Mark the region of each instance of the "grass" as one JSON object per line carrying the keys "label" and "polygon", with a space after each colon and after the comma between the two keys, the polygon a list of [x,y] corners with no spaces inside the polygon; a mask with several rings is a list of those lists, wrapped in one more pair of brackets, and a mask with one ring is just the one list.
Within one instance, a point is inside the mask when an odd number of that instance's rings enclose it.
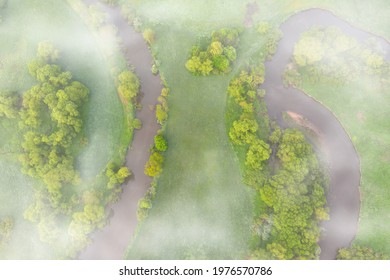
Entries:
{"label": "grass", "polygon": [[250,236],[250,226],[252,219],[252,205],[251,200],[253,193],[243,184],[238,166],[239,164],[228,138],[225,123],[226,90],[233,74],[223,76],[193,77],[184,67],[191,46],[197,42],[197,34],[186,30],[162,26],[156,30],[159,39],[154,47],[162,63],[161,70],[171,90],[169,99],[170,109],[166,132],[166,136],[170,147],[166,153],[163,173],[158,181],[157,194],[148,218],[143,222],[128,252],[127,259],[168,259],[197,258],[226,259],[244,257]]}
{"label": "grass", "polygon": [[[61,57],[58,63],[66,70],[72,72],[74,79],[84,83],[90,90],[90,98],[83,111],[84,129],[82,134],[89,140],[85,146],[75,142],[75,153],[80,151],[77,157],[76,167],[83,179],[77,190],[81,192],[85,186],[89,185],[104,168],[107,162],[113,158],[119,160],[128,144],[129,137],[124,137],[126,126],[124,114],[108,66],[89,31],[83,22],[64,1],[45,1],[41,0],[27,1],[8,1],[8,6],[4,12],[4,22],[0,24],[0,34],[1,38],[0,51],[1,55],[0,82],[0,89],[14,90],[21,94],[35,83],[28,73],[27,68],[27,63],[34,58],[38,42],[49,40],[61,51]],[[20,173],[20,166],[17,160],[17,153],[12,154],[0,154],[0,203],[2,216],[12,216],[15,221],[15,226],[10,243],[7,247],[0,251],[0,258],[22,259],[49,258],[60,258],[63,252],[53,249],[40,242],[36,226],[31,224],[23,219],[23,212],[33,201],[32,185],[40,183]],[[19,140],[21,136],[17,129],[17,123],[4,120],[0,124],[0,153],[4,151],[19,151]],[[63,229],[63,234],[67,234],[67,229]]]}

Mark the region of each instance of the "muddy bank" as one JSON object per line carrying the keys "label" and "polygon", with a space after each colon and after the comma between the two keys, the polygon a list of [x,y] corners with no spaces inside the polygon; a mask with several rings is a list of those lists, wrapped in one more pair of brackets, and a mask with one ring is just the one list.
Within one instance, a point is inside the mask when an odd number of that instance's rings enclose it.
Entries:
{"label": "muddy bank", "polygon": [[[156,121],[154,111],[149,109],[149,105],[153,105],[157,103],[157,98],[160,94],[162,87],[159,76],[152,75],[151,71],[151,67],[153,60],[150,51],[141,34],[134,31],[123,18],[118,7],[114,8],[103,5],[105,11],[109,16],[109,22],[115,25],[118,29],[118,34],[121,39],[126,50],[125,55],[129,64],[134,65],[136,74],[140,78],[141,86],[141,90],[143,94],[141,102],[142,106],[142,110],[136,112],[136,117],[141,120],[143,125],[141,130],[135,131],[133,141],[126,157],[126,166],[133,172],[133,176],[123,188],[124,189],[119,202],[115,204],[109,209],[113,214],[109,221],[109,224],[102,230],[97,232],[92,236],[93,242],[88,248],[79,255],[79,259],[123,259],[126,250],[129,244],[137,224],[137,214],[138,202],[145,194],[150,185],[151,178],[144,174],[144,166],[149,157],[149,149],[153,142],[153,137],[158,132],[159,127]],[[88,4],[93,4],[99,2],[95,0],[83,1]]]}

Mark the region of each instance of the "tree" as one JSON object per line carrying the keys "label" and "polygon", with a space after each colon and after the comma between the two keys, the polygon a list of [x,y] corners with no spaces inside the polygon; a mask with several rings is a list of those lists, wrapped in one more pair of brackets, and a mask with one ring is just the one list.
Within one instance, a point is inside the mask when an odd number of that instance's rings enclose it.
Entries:
{"label": "tree", "polygon": [[19,99],[17,95],[11,95],[7,93],[0,92],[0,117],[4,117],[12,119],[12,118],[16,118],[18,114],[18,110],[17,106],[18,106]]}
{"label": "tree", "polygon": [[142,124],[141,120],[136,118],[136,119],[133,120],[131,124],[134,129],[140,129],[142,128]]}
{"label": "tree", "polygon": [[224,48],[223,53],[226,57],[228,60],[232,62],[236,60],[237,56],[236,50],[233,46],[229,46]]}
{"label": "tree", "polygon": [[137,96],[139,92],[140,87],[140,83],[138,77],[131,71],[123,71],[118,77],[119,83],[118,87],[118,91],[125,99],[128,102]]}
{"label": "tree", "polygon": [[145,165],[144,173],[149,176],[151,177],[155,177],[161,174],[162,170],[162,165],[164,160],[163,156],[159,153],[157,152],[153,152],[155,153],[152,153],[148,161]]}
{"label": "tree", "polygon": [[213,57],[213,64],[214,68],[220,71],[221,72],[226,72],[230,64],[229,60],[224,56],[222,55],[217,55]]}
{"label": "tree", "polygon": [[157,104],[159,105],[156,105],[156,116],[157,122],[161,125],[167,120],[168,116],[168,114],[164,109],[161,104]]}
{"label": "tree", "polygon": [[212,56],[218,56],[222,55],[224,49],[222,43],[218,41],[213,41],[209,46],[208,51],[211,55]]}
{"label": "tree", "polygon": [[41,59],[46,62],[50,62],[52,63],[56,62],[60,55],[59,50],[56,48],[54,46],[51,42],[46,41],[38,43],[37,56],[40,60]]}
{"label": "tree", "polygon": [[260,139],[257,139],[253,142],[252,142],[246,155],[246,159],[245,164],[251,168],[255,170],[261,170],[263,167],[263,162],[269,159],[270,156],[272,151],[267,143]]}
{"label": "tree", "polygon": [[151,45],[154,43],[155,39],[155,34],[153,30],[149,28],[148,28],[146,29],[145,29],[143,33],[143,37],[148,44]]}
{"label": "tree", "polygon": [[255,133],[256,133],[258,129],[258,125],[256,121],[257,120],[244,118],[245,119],[234,121],[232,127],[230,128],[229,135],[230,138],[233,143],[239,145],[248,144],[252,142],[255,138]]}
{"label": "tree", "polygon": [[0,221],[0,248],[4,246],[9,240],[11,236],[11,233],[13,229],[14,223],[12,218],[11,217],[7,217],[1,220]]}
{"label": "tree", "polygon": [[154,140],[155,146],[158,151],[163,152],[167,150],[168,148],[168,144],[165,138],[161,135],[156,135],[154,138]]}

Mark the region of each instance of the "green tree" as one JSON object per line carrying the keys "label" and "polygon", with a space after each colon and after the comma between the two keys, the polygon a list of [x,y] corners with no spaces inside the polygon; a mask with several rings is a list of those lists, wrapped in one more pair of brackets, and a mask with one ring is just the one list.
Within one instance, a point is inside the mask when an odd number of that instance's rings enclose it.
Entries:
{"label": "green tree", "polygon": [[148,28],[143,31],[143,37],[148,44],[151,45],[155,42],[155,34],[153,30],[149,28]]}
{"label": "green tree", "polygon": [[214,68],[221,72],[226,72],[226,71],[229,67],[230,63],[228,59],[225,56],[221,55],[217,55],[213,57],[213,64]]}
{"label": "green tree", "polygon": [[163,152],[167,150],[168,148],[168,144],[165,138],[161,135],[156,135],[154,138],[154,142],[155,146],[158,151]]}
{"label": "green tree", "polygon": [[245,119],[234,121],[232,127],[230,128],[229,135],[230,138],[233,143],[239,145],[248,144],[254,141],[255,137],[255,133],[256,133],[258,129],[258,125],[256,121],[257,120],[244,118]]}
{"label": "green tree", "polygon": [[131,71],[123,71],[118,77],[119,83],[118,87],[118,91],[125,99],[128,102],[137,96],[139,92],[140,87],[140,83],[138,77]]}
{"label": "green tree", "polygon": [[272,152],[269,145],[262,140],[258,139],[257,139],[253,142],[252,142],[246,155],[246,159],[245,164],[251,168],[255,170],[262,170],[264,161],[268,160]]}
{"label": "green tree", "polygon": [[60,53],[58,49],[54,47],[54,46],[51,42],[45,41],[44,42],[40,42],[38,45],[37,53],[37,57],[42,60],[47,62],[54,63],[56,62],[60,55]]}
{"label": "green tree", "polygon": [[4,117],[12,119],[12,118],[16,118],[18,115],[18,105],[19,99],[17,95],[10,95],[9,93],[1,92],[0,93],[0,117]]}
{"label": "green tree", "polygon": [[208,49],[208,51],[211,55],[212,56],[218,56],[222,55],[224,49],[222,43],[218,41],[215,41],[211,43]]}
{"label": "green tree", "polygon": [[151,177],[155,177],[161,174],[162,170],[162,165],[164,160],[163,156],[159,153],[157,152],[153,152],[155,153],[152,153],[148,161],[145,165],[144,173],[149,176]]}
{"label": "green tree", "polygon": [[156,118],[158,123],[162,125],[167,119],[168,118],[168,114],[164,109],[161,104],[157,104],[159,105],[156,105]]}

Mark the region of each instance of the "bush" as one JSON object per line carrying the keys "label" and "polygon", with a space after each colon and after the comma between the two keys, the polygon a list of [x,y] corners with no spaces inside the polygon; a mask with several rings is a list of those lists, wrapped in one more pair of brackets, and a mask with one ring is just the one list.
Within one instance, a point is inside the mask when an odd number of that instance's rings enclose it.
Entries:
{"label": "bush", "polygon": [[163,152],[167,150],[168,148],[168,144],[165,138],[161,135],[156,135],[154,138],[154,140],[155,146],[158,151]]}
{"label": "bush", "polygon": [[142,124],[141,120],[136,118],[136,120],[135,118],[132,122],[132,127],[135,129],[140,129],[142,128]]}
{"label": "bush", "polygon": [[145,167],[144,171],[145,175],[152,177],[155,177],[161,174],[162,170],[162,165],[164,160],[163,156],[159,153],[157,152],[153,152],[155,153],[152,153],[148,161],[145,165]]}

